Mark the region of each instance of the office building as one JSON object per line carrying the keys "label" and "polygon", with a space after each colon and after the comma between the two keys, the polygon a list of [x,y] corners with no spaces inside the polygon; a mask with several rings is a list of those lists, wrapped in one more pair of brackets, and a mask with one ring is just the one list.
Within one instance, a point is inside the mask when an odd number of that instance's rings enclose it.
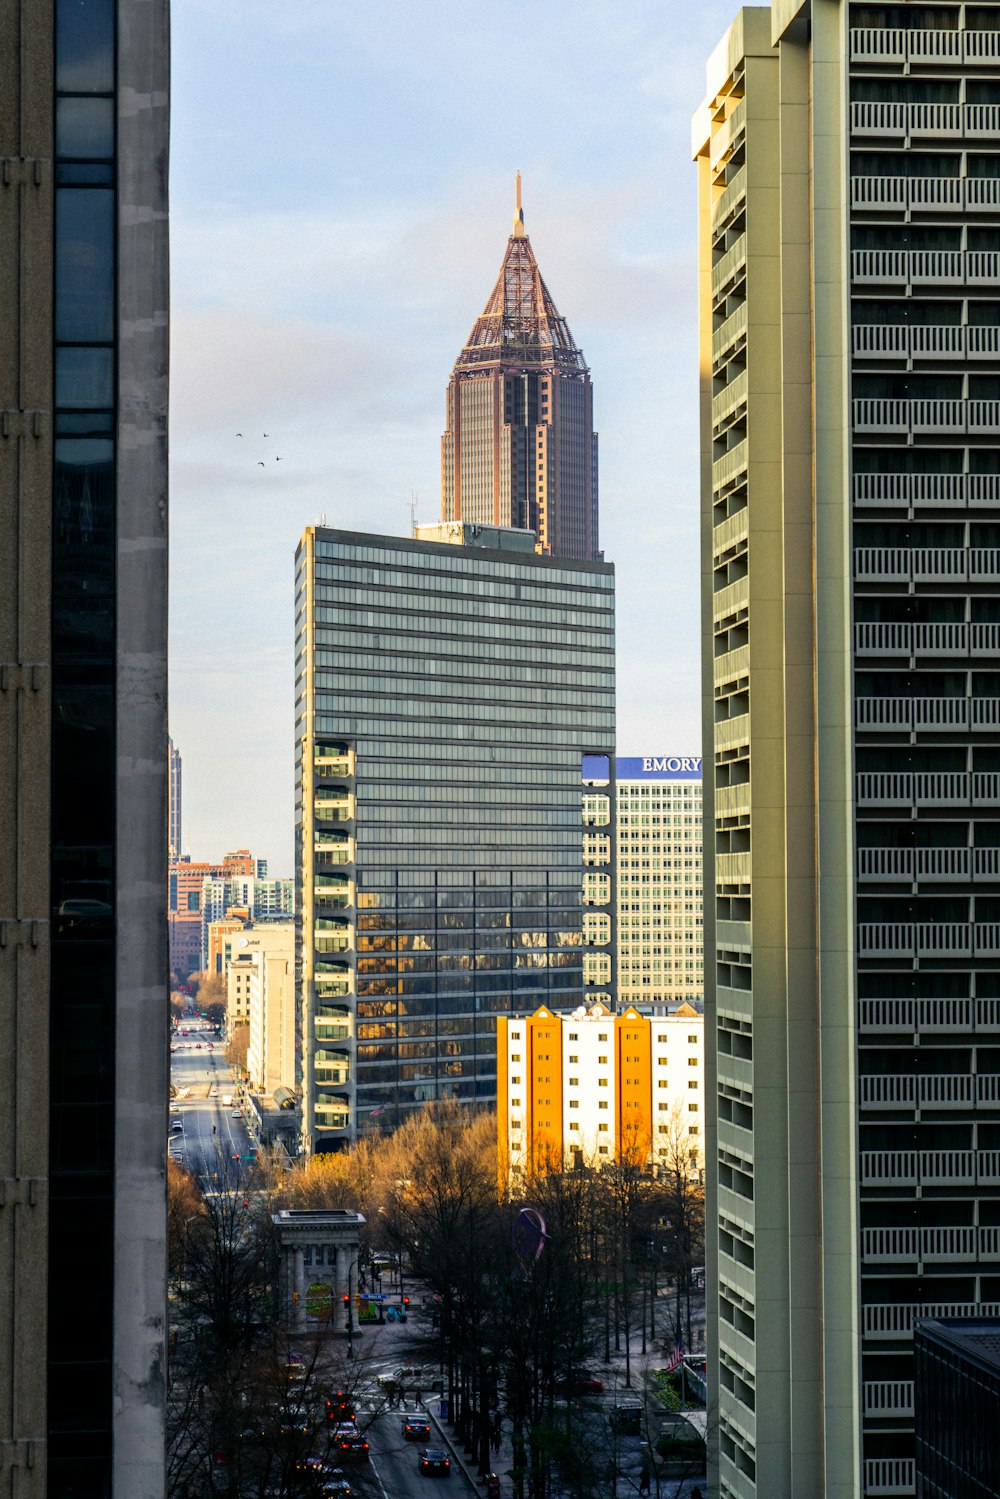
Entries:
{"label": "office building", "polygon": [[743,9],[713,57],[694,136],[700,183],[700,241],[705,813],[715,836],[705,841],[707,1089],[716,1106],[708,1153],[710,1370],[720,1402],[712,1476],[721,1496],[914,1494],[913,1325],[919,1315],[973,1316],[1000,1303],[1000,1137],[995,1123],[1000,1032],[1000,894],[996,808],[1000,799],[998,639],[1000,436],[1000,10],[996,5],[876,6],[778,0],[768,9]]}
{"label": "office building", "polygon": [[919,1318],[915,1325],[915,1408],[917,1493],[924,1499],[1000,1499],[1000,1319],[974,1316],[969,1318]]}
{"label": "office building", "polygon": [[581,756],[611,754],[614,735],[614,598],[611,566],[538,556],[531,533],[450,523],[405,540],[310,527],[297,552],[297,972],[304,1143],[308,1151],[338,1150],[369,1125],[389,1124],[427,1100],[445,1097],[487,1104],[496,1099],[496,1016],[527,1008],[574,1009],[583,1001]]}
{"label": "office building", "polygon": [[702,885],[702,761],[700,756],[617,757],[616,780],[618,849],[617,868],[617,978],[619,1003],[657,1011],[685,1002],[701,1007],[704,991]]}
{"label": "office building", "polygon": [[247,930],[233,942],[229,973],[234,976],[243,968],[247,995],[246,1022],[249,1026],[247,1064],[249,1087],[255,1092],[273,1095],[279,1089],[294,1091],[296,1080],[295,1055],[294,922],[275,923]]}
{"label": "office building", "polygon": [[[190,856],[184,856],[169,865],[168,914],[170,969],[181,981],[204,969],[206,945],[203,918],[204,889],[206,880],[234,881],[241,877],[254,879],[255,862],[247,849],[225,854],[222,864],[191,861]],[[224,915],[225,906],[217,915]]]}
{"label": "office building", "polygon": [[643,1169],[675,1169],[678,1161],[697,1172],[702,1166],[704,1112],[703,1019],[686,1003],[669,1016],[646,1017],[631,1005],[616,1015],[600,1004],[559,1015],[543,1005],[533,1014],[497,1019],[498,1084],[497,1089],[498,1150],[501,1167],[513,1178],[622,1161]]}
{"label": "office building", "polygon": [[0,1281],[0,1485],[19,1499],[162,1499],[164,1490],[166,996],[167,740],[166,718],[167,370],[167,5],[28,4],[7,0],[0,9],[0,614]]}
{"label": "office building", "polygon": [[442,439],[442,519],[478,525],[525,528],[534,533],[539,551],[556,556],[598,560],[598,440],[593,428],[593,391],[585,360],[542,279],[524,224],[518,173],[513,229],[496,283],[455,364],[447,392],[446,429]]}
{"label": "office building", "polygon": [[213,949],[210,939],[211,926],[223,920],[228,912],[247,912],[247,918],[256,921],[268,919],[277,920],[292,917],[294,909],[294,879],[269,879],[241,874],[209,875],[203,881],[201,889],[201,933],[200,962],[202,971],[221,971],[221,953],[217,946]]}
{"label": "office building", "polygon": [[614,1012],[617,1007],[617,952],[614,927],[617,887],[616,868],[615,803],[613,761],[607,756],[585,756],[582,763],[583,881],[583,1005],[588,1008],[598,1004]]}
{"label": "office building", "polygon": [[168,855],[171,864],[181,857],[182,821],[182,762],[180,753],[170,737],[168,744]]}

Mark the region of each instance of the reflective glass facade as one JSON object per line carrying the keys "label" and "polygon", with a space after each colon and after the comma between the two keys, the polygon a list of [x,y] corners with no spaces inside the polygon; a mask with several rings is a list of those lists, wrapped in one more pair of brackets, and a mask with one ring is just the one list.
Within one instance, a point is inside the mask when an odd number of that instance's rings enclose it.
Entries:
{"label": "reflective glass facade", "polygon": [[369,1123],[386,1122],[436,1096],[493,1102],[496,1093],[495,1016],[539,1005],[572,1009],[583,997],[581,755],[611,752],[614,738],[613,569],[602,564],[562,564],[525,552],[310,529],[297,557],[298,918],[300,1078],[307,1149],[333,1149]]}

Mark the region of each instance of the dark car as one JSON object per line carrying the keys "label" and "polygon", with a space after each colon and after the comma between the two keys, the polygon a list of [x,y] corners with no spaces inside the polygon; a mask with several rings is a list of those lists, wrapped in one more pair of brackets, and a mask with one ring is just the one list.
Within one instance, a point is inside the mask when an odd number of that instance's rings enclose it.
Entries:
{"label": "dark car", "polygon": [[614,1406],[609,1419],[613,1429],[622,1435],[640,1435],[642,1430],[643,1407],[640,1401],[622,1401]]}
{"label": "dark car", "polygon": [[342,1459],[367,1459],[369,1451],[369,1444],[366,1438],[354,1428],[350,1428],[342,1424],[333,1434],[331,1438],[331,1449],[338,1453]]}
{"label": "dark car", "polygon": [[356,1415],[355,1404],[344,1391],[335,1391],[325,1397],[324,1404],[327,1422],[336,1425],[341,1423],[354,1422]]}
{"label": "dark car", "polygon": [[572,1372],[569,1378],[560,1381],[556,1388],[559,1394],[600,1394],[603,1390],[603,1382],[588,1371],[581,1370]]}
{"label": "dark car", "polygon": [[431,1425],[428,1418],[418,1415],[405,1417],[402,1424],[402,1434],[405,1440],[422,1440],[427,1441],[431,1436]]}
{"label": "dark car", "polygon": [[428,1447],[420,1453],[418,1466],[421,1474],[428,1474],[438,1476],[448,1476],[450,1472],[450,1460],[446,1453],[443,1449]]}

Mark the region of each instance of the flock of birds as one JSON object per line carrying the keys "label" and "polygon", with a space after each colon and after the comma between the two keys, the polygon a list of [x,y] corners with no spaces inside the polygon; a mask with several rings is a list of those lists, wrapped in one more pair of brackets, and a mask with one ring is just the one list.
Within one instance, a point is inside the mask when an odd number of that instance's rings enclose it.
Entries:
{"label": "flock of birds", "polygon": [[[266,468],[267,464],[262,460],[258,460],[257,466],[264,467]],[[238,438],[243,439],[244,435],[242,432],[238,432],[234,435]],[[281,456],[276,455],[274,461],[277,462],[283,461]],[[265,432],[261,435],[267,440],[271,435]]]}

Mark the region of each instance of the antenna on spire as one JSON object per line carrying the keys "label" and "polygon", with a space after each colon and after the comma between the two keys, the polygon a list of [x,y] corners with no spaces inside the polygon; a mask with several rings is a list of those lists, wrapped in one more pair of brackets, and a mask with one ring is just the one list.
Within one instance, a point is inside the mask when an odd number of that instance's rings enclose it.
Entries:
{"label": "antenna on spire", "polygon": [[521,175],[519,169],[516,173],[515,204],[515,211],[513,223],[513,238],[525,238],[524,218],[521,199]]}

